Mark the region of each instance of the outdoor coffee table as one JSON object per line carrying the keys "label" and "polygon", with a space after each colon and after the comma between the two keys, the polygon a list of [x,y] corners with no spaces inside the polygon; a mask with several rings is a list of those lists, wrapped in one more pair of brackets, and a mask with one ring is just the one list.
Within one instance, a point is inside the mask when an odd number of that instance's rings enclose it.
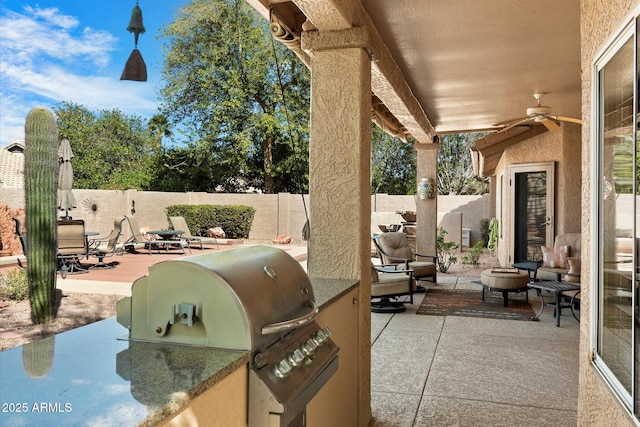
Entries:
{"label": "outdoor coffee table", "polygon": [[[176,247],[182,250],[183,254],[186,254],[185,249],[184,251],[185,246],[188,246],[182,238],[182,234],[185,232],[181,230],[151,230],[146,233],[151,234],[157,235],[160,239],[153,242],[156,246],[163,246],[166,252],[172,247]],[[148,249],[151,250],[151,247]]]}
{"label": "outdoor coffee table", "polygon": [[541,263],[537,261],[520,261],[522,262],[513,263],[511,267],[517,268],[521,270],[526,270],[529,276],[529,281],[534,282],[538,279],[536,278],[537,274],[537,270],[541,265]]}
{"label": "outdoor coffee table", "polygon": [[[537,321],[544,309],[545,305],[555,305],[555,314],[556,326],[560,327],[560,321],[561,309],[564,307],[568,308],[570,304],[561,304],[561,293],[564,291],[569,291],[580,290],[580,284],[571,282],[549,281],[540,281],[538,282],[533,282],[529,283],[529,287],[537,290],[537,292],[541,299],[541,306],[539,312],[534,315],[532,319]],[[545,303],[542,291],[547,291],[553,293],[554,297],[554,303]]]}

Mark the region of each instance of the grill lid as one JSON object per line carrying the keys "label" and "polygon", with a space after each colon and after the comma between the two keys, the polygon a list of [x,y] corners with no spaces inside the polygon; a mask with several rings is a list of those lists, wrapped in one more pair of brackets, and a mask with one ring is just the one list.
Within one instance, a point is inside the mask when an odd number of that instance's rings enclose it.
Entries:
{"label": "grill lid", "polygon": [[149,275],[136,280],[132,286],[132,296],[118,302],[118,322],[130,330],[129,339],[136,340],[170,342],[233,349],[262,351],[288,331],[313,321],[318,314],[313,291],[308,277],[298,262],[284,251],[277,248],[266,246],[254,246],[246,248],[182,258],[162,262],[149,267]]}

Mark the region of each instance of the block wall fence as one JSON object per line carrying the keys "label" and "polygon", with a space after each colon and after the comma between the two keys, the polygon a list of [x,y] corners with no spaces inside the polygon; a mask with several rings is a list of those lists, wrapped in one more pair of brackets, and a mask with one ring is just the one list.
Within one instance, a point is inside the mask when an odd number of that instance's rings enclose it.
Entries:
{"label": "block wall fence", "polygon": [[[130,190],[123,191],[109,190],[86,190],[78,189],[73,191],[77,201],[77,207],[69,212],[70,217],[85,220],[86,229],[105,235],[112,229],[114,217],[135,214],[141,227],[150,227],[155,230],[169,227],[166,211],[167,206],[180,204],[245,205],[253,207],[256,211],[249,238],[253,242],[272,242],[275,236],[286,234],[290,235],[295,243],[302,244],[302,229],[306,221],[305,206],[309,208],[309,195],[302,196],[298,194],[282,193],[276,194],[212,193],[189,192],[185,193],[153,192]],[[448,231],[447,239],[460,242],[461,227],[471,229],[471,245],[480,238],[480,220],[492,218],[489,194],[481,196],[438,196],[438,220]],[[402,196],[382,194],[376,194],[372,196],[372,211],[371,234],[379,233],[378,224],[399,224],[404,220],[396,211],[416,211],[416,204],[421,202],[413,196]],[[2,189],[0,196],[0,205],[8,205],[9,209],[19,209],[24,207],[24,189]]]}

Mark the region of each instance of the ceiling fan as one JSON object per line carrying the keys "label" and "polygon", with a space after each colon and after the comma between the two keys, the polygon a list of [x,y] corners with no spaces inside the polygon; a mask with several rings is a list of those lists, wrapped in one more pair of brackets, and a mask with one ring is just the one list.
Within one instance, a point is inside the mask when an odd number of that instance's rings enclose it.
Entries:
{"label": "ceiling fan", "polygon": [[550,131],[558,131],[560,128],[559,121],[571,122],[573,123],[582,124],[581,119],[562,116],[551,115],[551,107],[542,105],[541,101],[542,97],[545,93],[536,93],[532,95],[537,101],[537,105],[534,107],[527,108],[527,116],[494,124],[494,126],[504,126],[503,128],[497,131],[497,133],[505,132],[517,126],[531,121],[542,124]]}

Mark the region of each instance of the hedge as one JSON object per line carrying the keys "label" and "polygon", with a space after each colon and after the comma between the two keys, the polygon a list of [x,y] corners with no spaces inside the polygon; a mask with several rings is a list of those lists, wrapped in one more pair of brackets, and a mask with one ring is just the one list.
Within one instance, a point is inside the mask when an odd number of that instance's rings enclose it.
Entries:
{"label": "hedge", "polygon": [[244,239],[248,238],[255,213],[255,208],[249,206],[239,205],[174,205],[166,207],[167,216],[183,216],[189,229],[193,235],[206,236],[206,230],[210,228],[221,227],[229,239]]}

